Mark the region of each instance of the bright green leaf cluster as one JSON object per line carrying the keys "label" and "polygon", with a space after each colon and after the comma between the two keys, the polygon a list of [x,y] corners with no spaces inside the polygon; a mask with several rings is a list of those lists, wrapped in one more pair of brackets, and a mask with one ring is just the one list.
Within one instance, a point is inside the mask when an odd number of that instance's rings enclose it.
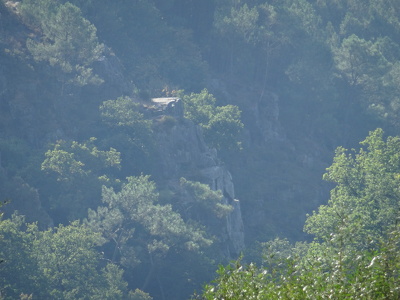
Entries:
{"label": "bright green leaf cluster", "polygon": [[14,215],[11,219],[0,221],[0,255],[4,260],[0,267],[0,282],[4,299],[16,299],[23,294],[35,299],[126,299],[127,293],[127,283],[122,279],[123,271],[114,264],[103,264],[100,253],[95,249],[100,240],[100,234],[95,232],[76,221],[66,226],[61,225],[53,229],[40,231],[36,224],[25,224],[23,216]]}
{"label": "bright green leaf cluster", "polygon": [[240,133],[244,126],[240,118],[241,113],[238,107],[233,105],[221,106],[216,106],[216,100],[213,95],[208,92],[207,89],[204,89],[198,94],[193,93],[183,96],[185,117],[200,125],[203,129],[206,141],[218,149],[241,149]]}
{"label": "bright green leaf cluster", "polygon": [[113,148],[107,151],[99,150],[94,144],[97,138],[90,138],[88,142],[80,143],[73,141],[69,143],[61,140],[56,143],[53,150],[49,150],[45,153],[46,158],[43,162],[41,168],[43,171],[55,173],[58,181],[70,181],[77,177],[87,176],[92,173],[102,175],[101,172],[108,168],[120,168],[121,159],[120,157],[120,153]]}

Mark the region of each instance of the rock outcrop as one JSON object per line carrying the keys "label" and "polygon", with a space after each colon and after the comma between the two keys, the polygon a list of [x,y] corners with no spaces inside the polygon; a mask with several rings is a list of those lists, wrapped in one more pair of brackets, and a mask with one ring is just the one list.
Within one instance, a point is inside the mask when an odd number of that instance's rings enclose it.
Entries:
{"label": "rock outcrop", "polygon": [[117,56],[107,47],[106,47],[103,55],[98,61],[94,62],[94,71],[98,76],[104,80],[104,83],[99,86],[94,92],[98,93],[104,100],[114,99],[122,95],[129,95],[133,92],[133,87],[132,83],[127,80],[124,74],[122,64]]}
{"label": "rock outcrop", "polygon": [[271,92],[267,92],[262,96],[257,98],[244,112],[246,121],[246,127],[248,127],[251,133],[252,143],[266,143],[272,140],[283,140],[286,138],[279,119],[280,110],[279,109],[279,98],[277,94]]}
{"label": "rock outcrop", "polygon": [[160,164],[160,175],[165,181],[174,182],[178,182],[181,177],[191,178],[195,177],[197,181],[208,184],[212,190],[219,190],[223,193],[225,204],[229,204],[233,207],[233,211],[227,216],[223,227],[220,231],[219,237],[222,242],[224,249],[221,249],[225,256],[229,257],[233,257],[239,254],[244,248],[244,231],[239,199],[235,199],[234,185],[231,174],[219,159],[216,150],[207,146],[204,140],[201,128],[189,120],[183,117],[183,102],[178,98],[157,98],[152,101],[150,109],[153,118],[156,122],[161,123],[166,122],[166,119],[171,118],[175,121],[169,121],[169,126],[156,132],[157,145],[159,150]]}

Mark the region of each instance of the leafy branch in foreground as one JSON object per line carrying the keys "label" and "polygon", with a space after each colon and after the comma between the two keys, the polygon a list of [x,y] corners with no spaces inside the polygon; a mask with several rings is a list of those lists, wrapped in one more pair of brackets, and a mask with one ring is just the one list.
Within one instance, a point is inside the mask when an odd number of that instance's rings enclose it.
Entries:
{"label": "leafy branch in foreground", "polygon": [[293,246],[284,240],[275,240],[263,244],[263,266],[242,265],[240,260],[227,267],[220,267],[215,281],[205,286],[202,294],[196,299],[398,299],[400,295],[400,202],[400,137],[389,137],[385,142],[382,129],[376,129],[361,143],[362,147],[357,153],[354,149],[349,151],[341,147],[337,149],[332,166],[327,169],[324,179],[334,182],[336,186],[331,192],[331,197],[327,205],[323,205],[307,219],[305,227],[306,232],[316,235],[315,241],[308,243],[298,243]]}

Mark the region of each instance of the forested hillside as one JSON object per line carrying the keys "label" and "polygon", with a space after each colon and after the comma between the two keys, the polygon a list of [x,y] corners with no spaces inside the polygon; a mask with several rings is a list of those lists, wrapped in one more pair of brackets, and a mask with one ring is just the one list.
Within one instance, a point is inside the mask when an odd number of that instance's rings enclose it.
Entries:
{"label": "forested hillside", "polygon": [[[314,298],[357,299],[398,299],[399,241],[399,181],[400,77],[400,2],[368,0],[62,0],[0,0],[0,195],[2,218],[0,224],[0,299],[143,299],[303,299]],[[238,259],[233,266],[217,267]]]}

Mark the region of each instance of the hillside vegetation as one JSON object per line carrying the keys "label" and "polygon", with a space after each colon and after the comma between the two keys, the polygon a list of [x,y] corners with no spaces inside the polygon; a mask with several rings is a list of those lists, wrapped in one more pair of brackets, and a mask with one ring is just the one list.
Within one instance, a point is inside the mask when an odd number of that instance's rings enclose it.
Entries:
{"label": "hillside vegetation", "polygon": [[[400,5],[396,1],[354,0],[69,0],[0,0],[0,195],[2,218],[0,225],[0,299],[277,299],[399,299],[399,141],[397,136],[400,128]],[[151,98],[169,98],[156,103]]]}

